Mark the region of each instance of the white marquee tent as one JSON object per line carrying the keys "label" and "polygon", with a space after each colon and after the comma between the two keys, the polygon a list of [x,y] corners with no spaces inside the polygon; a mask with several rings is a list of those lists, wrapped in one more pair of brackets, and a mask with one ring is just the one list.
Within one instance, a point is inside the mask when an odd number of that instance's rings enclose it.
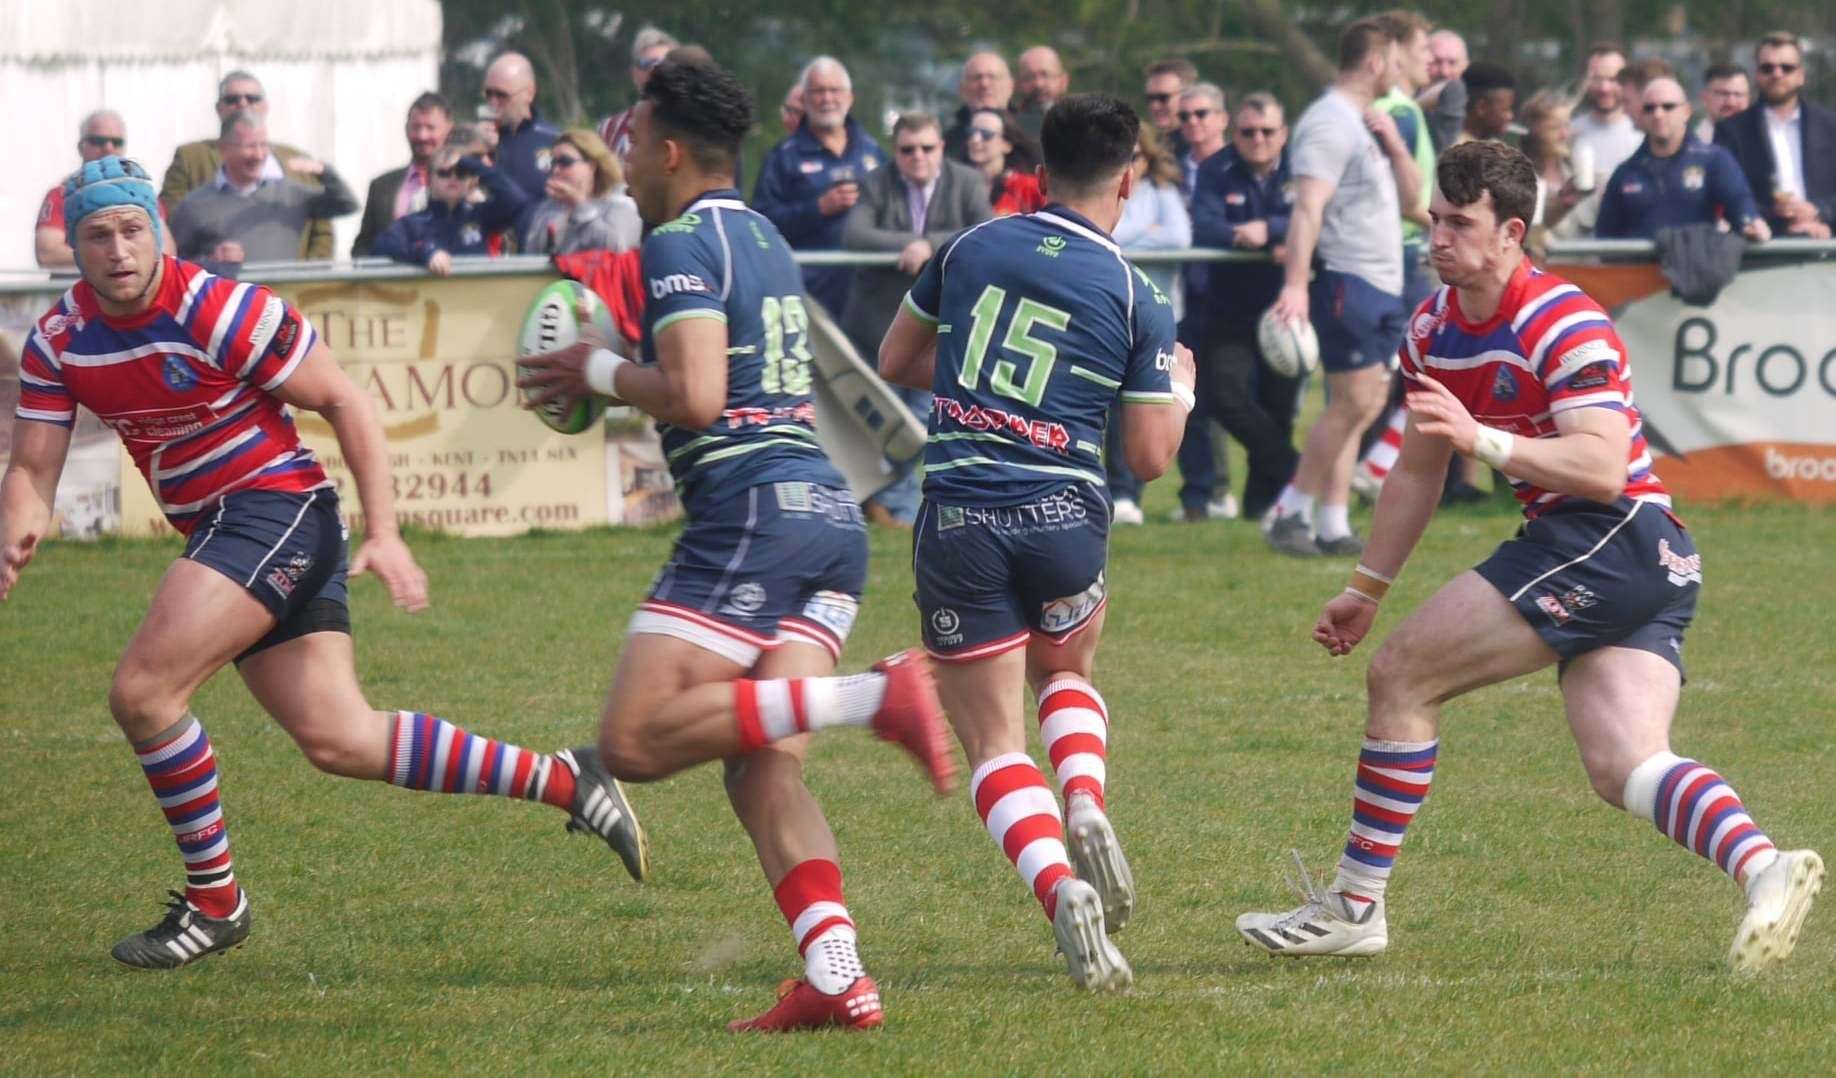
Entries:
{"label": "white marquee tent", "polygon": [[[330,161],[361,198],[372,177],[407,161],[402,125],[408,103],[420,92],[437,87],[443,28],[438,0],[0,0],[0,101],[5,101],[5,146],[20,158],[0,172],[0,271],[33,266],[33,221],[44,193],[77,165],[77,130],[84,115],[98,107],[112,107],[125,117],[129,155],[141,161],[158,182],[179,144],[216,135],[216,82],[231,69],[248,69],[261,79],[270,98],[270,136]],[[357,214],[337,221],[337,253],[344,258],[357,229]]]}

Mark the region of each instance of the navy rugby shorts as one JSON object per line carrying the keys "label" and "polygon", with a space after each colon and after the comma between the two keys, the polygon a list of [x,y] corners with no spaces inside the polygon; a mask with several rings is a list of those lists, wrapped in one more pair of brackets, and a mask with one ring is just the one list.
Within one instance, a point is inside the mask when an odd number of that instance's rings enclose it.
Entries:
{"label": "navy rugby shorts", "polygon": [[183,557],[213,569],[237,583],[264,606],[278,622],[270,632],[236,658],[237,663],[258,652],[316,631],[351,632],[346,582],[347,535],[339,516],[339,500],[330,488],[298,493],[255,490],[229,493],[205,516],[190,536]]}
{"label": "navy rugby shorts", "polygon": [[628,632],[670,636],[691,643],[750,669],[763,653],[787,642],[819,645],[838,659],[854,623],[866,581],[868,557],[865,522],[851,492],[804,481],[761,483],[690,519],[677,540],[671,556],[628,625]]}
{"label": "navy rugby shorts", "polygon": [[913,544],[914,577],[924,645],[932,656],[943,661],[966,661],[991,657],[1027,644],[1035,633],[1061,644],[1086,627],[1106,602],[1106,564],[1109,509],[1104,493],[1089,483],[1069,485],[1033,501],[1001,507],[962,506],[926,501],[916,521]]}
{"label": "navy rugby shorts", "polygon": [[1564,662],[1593,649],[1615,645],[1659,654],[1683,673],[1682,651],[1685,634],[1695,612],[1702,581],[1701,560],[1688,533],[1661,504],[1621,499],[1611,506],[1579,500],[1560,504],[1527,523],[1475,570],[1506,597]]}

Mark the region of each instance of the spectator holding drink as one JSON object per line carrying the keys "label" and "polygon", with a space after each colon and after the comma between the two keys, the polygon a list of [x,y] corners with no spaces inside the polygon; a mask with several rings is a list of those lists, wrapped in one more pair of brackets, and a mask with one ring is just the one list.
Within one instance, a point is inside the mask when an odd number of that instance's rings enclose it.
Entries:
{"label": "spectator holding drink", "polygon": [[[860,198],[862,180],[886,161],[884,149],[850,116],[854,99],[849,71],[832,56],[818,56],[806,65],[800,78],[805,112],[800,128],[769,151],[753,191],[752,206],[770,219],[794,250],[841,250],[846,216]],[[845,310],[852,274],[847,267],[804,267],[803,272],[806,292],[838,320]]]}
{"label": "spectator holding drink", "polygon": [[1749,109],[1716,124],[1715,142],[1733,152],[1772,229],[1777,233],[1820,239],[1831,238],[1831,223],[1836,220],[1836,143],[1836,114],[1802,99],[1805,82],[1803,53],[1794,35],[1775,32],[1762,39],[1756,49],[1755,66],[1759,99]]}

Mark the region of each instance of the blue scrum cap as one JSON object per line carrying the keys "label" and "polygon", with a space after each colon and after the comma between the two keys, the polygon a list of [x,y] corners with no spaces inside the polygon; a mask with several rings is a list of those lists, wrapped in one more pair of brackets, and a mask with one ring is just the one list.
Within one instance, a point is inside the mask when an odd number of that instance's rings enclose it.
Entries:
{"label": "blue scrum cap", "polygon": [[147,214],[152,226],[156,247],[161,244],[161,223],[155,187],[148,173],[134,160],[110,155],[84,164],[63,182],[64,220],[68,242],[74,247],[77,227],[84,218],[99,211],[121,206],[137,207]]}

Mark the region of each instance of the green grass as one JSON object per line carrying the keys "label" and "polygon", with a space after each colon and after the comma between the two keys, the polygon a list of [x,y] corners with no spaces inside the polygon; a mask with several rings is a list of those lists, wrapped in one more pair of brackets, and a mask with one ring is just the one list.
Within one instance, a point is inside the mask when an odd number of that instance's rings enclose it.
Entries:
{"label": "green grass", "polygon": [[[1369,649],[1332,661],[1306,638],[1319,603],[1340,586],[1345,564],[1277,561],[1248,526],[1152,524],[1115,537],[1111,612],[1097,679],[1113,710],[1112,807],[1143,892],[1135,923],[1118,939],[1138,972],[1134,991],[1111,999],[1077,994],[1053,957],[1050,930],[961,795],[937,802],[899,755],[849,730],[821,740],[809,772],[842,846],[850,904],[890,1011],[879,1035],[730,1038],[722,1023],[764,1009],[795,954],[711,767],[635,791],[654,843],[655,882],[633,886],[599,843],[563,835],[559,813],[493,799],[415,794],[316,774],[229,674],[208,685],[195,705],[217,743],[238,874],[255,901],[252,944],[174,975],[125,972],[106,956],[117,936],[150,925],[179,870],[173,843],[105,709],[108,674],[174,547],[133,541],[50,545],[0,613],[0,735],[8,793],[1,804],[0,1069],[31,1073],[741,1071],[981,1072],[1822,1071],[1836,1015],[1836,922],[1822,910],[1788,968],[1756,985],[1733,982],[1719,968],[1740,900],[1716,870],[1592,797],[1565,730],[1551,674],[1493,688],[1449,706],[1434,797],[1409,837],[1392,895],[1390,953],[1373,960],[1269,961],[1235,940],[1236,913],[1291,905],[1281,879],[1290,846],[1323,869],[1343,838]],[[628,613],[668,550],[669,532],[645,531],[474,541],[418,538],[437,606],[419,618],[393,612],[372,581],[355,587],[360,671],[377,706],[428,709],[480,732],[544,749],[587,739]],[[1799,509],[1690,509],[1709,577],[1675,744],[1723,769],[1776,840],[1836,852],[1830,806],[1836,679],[1829,666],[1828,563],[1836,516]],[[1396,590],[1378,632],[1509,532],[1511,518],[1491,509],[1439,518]],[[881,533],[848,669],[914,641],[905,542]],[[1149,514],[1164,521],[1172,484],[1160,483]]]}

